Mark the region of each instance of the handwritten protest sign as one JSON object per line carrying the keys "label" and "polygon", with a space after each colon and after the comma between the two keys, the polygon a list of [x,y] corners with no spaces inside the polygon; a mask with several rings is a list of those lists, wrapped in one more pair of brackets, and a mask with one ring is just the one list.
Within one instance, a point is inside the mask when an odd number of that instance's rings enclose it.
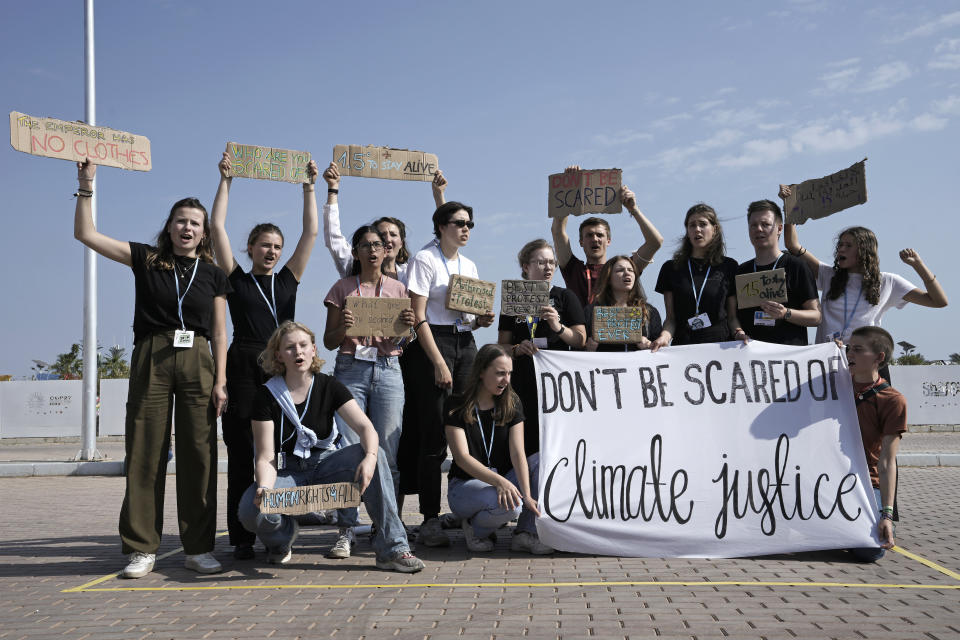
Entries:
{"label": "handwritten protest sign", "polygon": [[739,274],[735,276],[736,295],[738,304],[738,309],[742,309],[760,306],[762,301],[781,302],[787,302],[787,288],[784,268],[752,273]]}
{"label": "handwritten protest sign", "polygon": [[358,507],[361,502],[361,496],[358,484],[351,482],[342,482],[320,485],[309,485],[297,487],[268,490],[263,491],[260,509],[262,513],[269,514],[277,513],[289,515],[299,515],[317,511],[354,507]]}
{"label": "handwritten protest sign", "polygon": [[629,307],[595,306],[593,310],[592,336],[596,342],[619,343],[633,343],[642,342],[644,325],[641,307]]}
{"label": "handwritten protest sign", "polygon": [[353,312],[354,319],[354,325],[346,330],[346,336],[396,337],[409,334],[410,326],[400,321],[400,313],[405,309],[410,308],[410,297],[394,298],[349,296],[345,298],[345,307]]}
{"label": "handwritten protest sign", "polygon": [[546,281],[530,280],[508,280],[501,281],[501,314],[511,316],[539,315],[541,308],[550,304],[550,283]]}
{"label": "handwritten protest sign", "polygon": [[307,152],[290,150],[228,142],[226,149],[232,163],[231,177],[238,177],[298,183],[304,183],[308,182],[307,166],[311,159],[311,154]]}
{"label": "handwritten protest sign", "polygon": [[495,300],[495,283],[484,281],[452,273],[449,281],[445,307],[450,310],[480,315],[493,312]]}
{"label": "handwritten protest sign", "polygon": [[622,209],[620,194],[622,175],[622,169],[589,170],[572,171],[549,175],[548,214],[550,218],[589,213],[620,213]]}
{"label": "handwritten protest sign", "polygon": [[848,168],[822,178],[807,180],[799,184],[790,185],[792,193],[784,202],[784,212],[787,223],[802,224],[807,220],[822,218],[867,201],[867,195],[865,179],[865,159],[852,165]]}
{"label": "handwritten protest sign", "polygon": [[735,557],[805,551],[879,546],[876,536],[877,514],[846,361],[834,343],[797,347],[753,341],[748,349],[728,348],[720,344],[674,346],[657,352],[595,353],[540,350],[533,356],[536,369],[541,430],[538,533],[543,543],[566,552],[644,557]]}
{"label": "handwritten protest sign", "polygon": [[146,137],[99,126],[92,126],[79,122],[70,122],[49,118],[38,118],[14,111],[10,113],[10,134],[11,146],[16,150],[34,155],[80,162],[88,160],[94,164],[139,171],[149,171],[152,167],[150,141]]}
{"label": "handwritten protest sign", "polygon": [[438,167],[438,159],[436,155],[419,151],[371,146],[347,145],[335,145],[333,161],[337,163],[341,175],[348,176],[414,181],[431,181]]}

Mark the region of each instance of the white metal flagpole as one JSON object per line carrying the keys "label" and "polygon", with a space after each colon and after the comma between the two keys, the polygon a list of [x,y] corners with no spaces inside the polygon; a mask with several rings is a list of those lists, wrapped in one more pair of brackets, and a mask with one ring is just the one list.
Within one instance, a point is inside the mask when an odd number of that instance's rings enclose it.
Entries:
{"label": "white metal flagpole", "polygon": [[[82,404],[82,447],[76,458],[83,460],[94,460],[103,457],[96,448],[98,360],[97,343],[97,269],[96,254],[92,249],[84,247],[83,355]],[[96,125],[95,96],[94,17],[94,0],[85,0],[85,122],[90,125]],[[94,193],[91,202],[93,221],[96,225],[97,208],[96,181],[92,186]]]}

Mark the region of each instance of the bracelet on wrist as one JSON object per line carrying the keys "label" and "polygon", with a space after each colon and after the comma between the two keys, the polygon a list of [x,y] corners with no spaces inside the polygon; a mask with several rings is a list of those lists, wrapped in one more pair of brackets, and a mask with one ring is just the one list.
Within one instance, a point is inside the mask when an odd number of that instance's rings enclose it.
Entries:
{"label": "bracelet on wrist", "polygon": [[339,192],[338,188],[328,188],[327,193],[330,194],[338,194]]}
{"label": "bracelet on wrist", "polygon": [[881,511],[879,515],[880,515],[880,519],[888,520],[893,521],[893,514],[891,513]]}

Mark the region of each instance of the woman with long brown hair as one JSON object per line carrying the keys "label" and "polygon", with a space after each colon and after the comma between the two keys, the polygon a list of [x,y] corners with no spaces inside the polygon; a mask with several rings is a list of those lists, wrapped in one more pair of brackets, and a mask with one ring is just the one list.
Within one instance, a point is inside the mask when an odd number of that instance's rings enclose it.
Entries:
{"label": "woman with long brown hair", "polygon": [[[595,298],[595,303],[588,306],[585,311],[588,335],[586,347],[588,351],[632,351],[649,349],[652,344],[650,337],[658,337],[662,330],[662,322],[658,311],[647,302],[645,293],[637,275],[634,261],[628,256],[620,255],[609,259],[600,272]],[[632,308],[636,309],[638,323],[641,327],[641,341],[633,343],[597,342],[592,336],[594,308],[598,306]]]}

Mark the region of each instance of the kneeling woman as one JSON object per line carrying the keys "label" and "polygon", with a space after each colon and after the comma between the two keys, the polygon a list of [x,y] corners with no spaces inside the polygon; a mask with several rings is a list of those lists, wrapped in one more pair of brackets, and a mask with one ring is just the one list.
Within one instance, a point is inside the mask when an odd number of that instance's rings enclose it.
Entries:
{"label": "kneeling woman", "polygon": [[449,472],[448,502],[453,513],[460,517],[468,550],[476,552],[491,551],[493,546],[492,536],[499,527],[520,516],[510,548],[515,551],[525,551],[536,554],[550,554],[553,549],[539,542],[534,519],[540,515],[537,505],[537,490],[539,454],[525,455],[522,405],[510,386],[513,359],[501,344],[488,344],[480,349],[475,359],[462,400],[445,409],[445,433],[454,459]]}
{"label": "kneeling woman", "polygon": [[[268,550],[268,561],[282,565],[290,560],[298,528],[296,520],[287,515],[261,513],[259,507],[264,490],[349,481],[356,481],[377,530],[372,542],[377,558],[376,567],[407,573],[419,572],[425,565],[410,552],[405,530],[397,513],[392,481],[387,460],[372,424],[346,388],[335,379],[320,372],[323,361],[316,356],[315,334],[298,322],[286,321],[272,335],[262,356],[264,370],[273,376],[258,392],[253,404],[251,415],[255,449],[255,482],[241,499],[239,518],[244,527],[257,534]],[[333,422],[334,412],[358,435],[359,443],[336,450],[339,433]]]}

